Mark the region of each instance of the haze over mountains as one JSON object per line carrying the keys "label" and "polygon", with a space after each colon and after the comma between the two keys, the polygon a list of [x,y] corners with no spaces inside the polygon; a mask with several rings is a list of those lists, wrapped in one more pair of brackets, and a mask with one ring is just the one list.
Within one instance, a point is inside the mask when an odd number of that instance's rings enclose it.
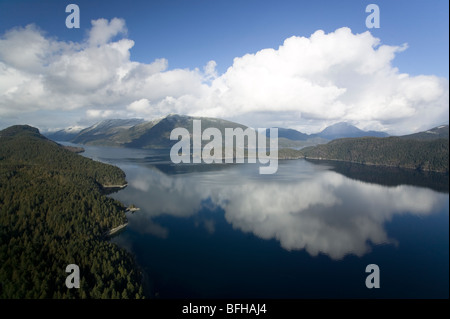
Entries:
{"label": "haze over mountains", "polygon": [[278,128],[278,134],[280,147],[291,147],[295,148],[308,146],[312,146],[320,144],[324,144],[332,140],[340,138],[361,137],[385,137],[389,136],[387,133],[378,131],[364,131],[350,124],[344,122],[340,122],[327,127],[319,133],[311,134],[303,133],[293,129]]}
{"label": "haze over mountains", "polygon": [[[171,147],[175,141],[170,141],[170,134],[173,129],[177,127],[183,127],[192,133],[192,122],[195,118],[201,120],[202,128],[214,127],[219,129],[223,136],[225,128],[235,128],[239,127],[245,130],[247,126],[237,123],[216,118],[198,117],[172,114],[165,117],[151,121],[145,121],[141,119],[114,119],[102,121],[82,130],[68,129],[46,134],[50,139],[90,145],[102,145],[141,148],[164,148]],[[330,126],[318,133],[314,134],[306,134],[293,129],[278,128],[279,147],[285,147],[300,148],[320,144],[324,144],[334,139],[338,138],[372,136],[373,137],[384,137],[389,135],[385,133],[376,131],[364,131],[350,124],[341,122]],[[267,136],[269,136],[269,130],[267,130]]]}

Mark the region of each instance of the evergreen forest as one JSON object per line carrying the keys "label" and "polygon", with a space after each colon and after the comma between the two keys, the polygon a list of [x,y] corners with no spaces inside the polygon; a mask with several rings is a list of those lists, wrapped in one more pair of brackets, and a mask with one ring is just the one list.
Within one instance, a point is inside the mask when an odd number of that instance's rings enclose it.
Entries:
{"label": "evergreen forest", "polygon": [[[125,184],[125,174],[119,168],[83,157],[42,136],[36,128],[16,125],[0,131],[0,298],[140,298],[144,296],[140,273],[130,253],[109,242],[105,235],[110,229],[126,222],[124,206],[119,202],[105,195],[104,186]],[[80,275],[80,288],[68,288],[65,283],[67,277],[66,268],[70,264],[79,265]]]}

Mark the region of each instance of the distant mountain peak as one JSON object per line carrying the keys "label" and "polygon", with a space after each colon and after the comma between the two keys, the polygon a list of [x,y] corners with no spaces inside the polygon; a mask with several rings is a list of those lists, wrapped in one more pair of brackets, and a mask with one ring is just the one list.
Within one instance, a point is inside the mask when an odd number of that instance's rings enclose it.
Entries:
{"label": "distant mountain peak", "polygon": [[339,122],[329,126],[316,135],[325,138],[332,140],[338,138],[359,137],[367,136],[376,137],[385,137],[389,135],[385,133],[377,131],[366,131],[362,130],[355,126],[346,122]]}
{"label": "distant mountain peak", "polygon": [[328,127],[328,128],[339,127],[351,127],[356,128],[355,126],[347,122],[340,122],[333,124],[329,126]]}
{"label": "distant mountain peak", "polygon": [[361,131],[363,130],[361,130],[355,126],[346,122],[338,122],[327,127],[323,130],[320,132],[334,132],[344,130]]}

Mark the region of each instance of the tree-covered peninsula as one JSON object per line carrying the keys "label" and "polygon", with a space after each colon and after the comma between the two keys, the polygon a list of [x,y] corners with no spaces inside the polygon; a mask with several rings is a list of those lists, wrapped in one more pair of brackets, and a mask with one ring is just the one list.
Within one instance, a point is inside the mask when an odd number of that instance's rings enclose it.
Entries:
{"label": "tree-covered peninsula", "polygon": [[[141,276],[130,254],[124,250],[107,241],[104,235],[107,231],[124,223],[125,219],[124,207],[121,203],[105,195],[102,187],[110,185],[124,185],[126,175],[117,167],[97,162],[79,155],[42,136],[37,129],[29,126],[12,126],[0,132],[0,298],[143,298],[143,289],[141,283]],[[80,288],[68,288],[65,283],[67,277],[66,268],[70,264],[79,265],[80,275]]]}
{"label": "tree-covered peninsula", "polygon": [[398,137],[387,137],[383,138],[365,137],[363,138],[349,138],[333,140],[327,144],[310,147],[305,148],[297,152],[297,156],[312,159],[322,159],[343,161],[371,165],[376,165],[396,167],[428,171],[449,173],[449,142],[448,138],[441,138],[430,140],[426,140],[406,139]]}

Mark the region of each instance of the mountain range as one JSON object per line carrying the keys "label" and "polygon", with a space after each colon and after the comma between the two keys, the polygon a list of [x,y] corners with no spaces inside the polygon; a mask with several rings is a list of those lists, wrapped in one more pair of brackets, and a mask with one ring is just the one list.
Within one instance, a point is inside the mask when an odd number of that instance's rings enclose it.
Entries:
{"label": "mountain range", "polygon": [[[193,120],[201,120],[202,128],[213,127],[218,128],[224,137],[224,132],[225,128],[238,128],[247,129],[248,127],[238,123],[216,118],[200,117],[194,117],[182,115],[172,114],[165,117],[150,121],[145,121],[141,119],[112,119],[102,121],[82,130],[71,128],[54,132],[47,132],[45,135],[49,138],[56,141],[64,141],[89,145],[98,145],[141,148],[170,148],[176,141],[170,141],[170,134],[173,129],[179,127],[185,128],[191,133]],[[341,122],[330,126],[318,133],[314,134],[306,134],[293,129],[278,128],[279,147],[298,148],[323,144],[337,138],[370,136],[377,137],[382,137],[389,136],[385,133],[376,131],[364,131],[350,124]],[[269,136],[270,131],[268,129],[266,135]]]}
{"label": "mountain range", "polygon": [[[380,165],[448,173],[449,143],[449,125],[442,125],[425,131],[407,135],[379,137],[386,134],[379,132],[366,132],[346,123],[337,123],[316,134],[306,134],[290,129],[279,128],[278,158],[283,159],[291,159],[300,158],[326,160],[333,160],[371,165]],[[233,122],[215,118],[195,117],[174,114],[151,121],[145,121],[141,119],[130,119],[106,120],[77,132],[73,130],[59,131],[46,136],[56,141],[69,141],[75,143],[90,145],[142,148],[168,149],[179,140],[170,140],[170,135],[173,129],[181,127],[193,132],[193,120],[201,120],[202,131],[209,127],[217,128],[225,137],[225,128],[239,128],[246,130],[247,126]],[[203,146],[210,141],[202,141]]]}
{"label": "mountain range", "polygon": [[[278,128],[278,158],[283,159],[291,159],[300,158],[343,161],[371,165],[381,165],[429,171],[448,172],[449,142],[449,125],[443,125],[421,132],[400,136],[388,136],[385,132],[371,131],[364,131],[350,124],[341,122],[330,126],[315,134],[306,134],[292,129]],[[192,137],[194,120],[201,120],[202,131],[210,127],[218,128],[224,138],[226,128],[240,128],[244,130],[249,127],[238,123],[215,118],[199,117],[172,114],[152,121],[145,121],[141,119],[125,119],[105,120],[89,127],[78,131],[70,129],[47,134],[47,137],[56,141],[67,141],[79,144],[139,148],[169,149],[179,140],[170,140],[170,134],[174,128],[186,128]],[[210,141],[201,141],[203,146]],[[268,129],[265,136],[269,136]]]}

